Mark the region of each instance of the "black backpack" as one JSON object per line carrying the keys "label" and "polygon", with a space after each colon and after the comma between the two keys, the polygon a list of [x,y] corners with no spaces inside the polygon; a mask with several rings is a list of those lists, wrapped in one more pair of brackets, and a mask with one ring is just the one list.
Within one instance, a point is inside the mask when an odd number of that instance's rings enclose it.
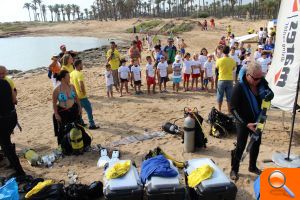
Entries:
{"label": "black backpack", "polygon": [[[67,124],[64,128],[64,132],[66,133],[63,138],[61,144],[62,151],[64,155],[79,155],[83,153],[86,147],[90,146],[91,144],[91,138],[87,133],[85,129],[81,126],[74,123],[69,123],[71,124]],[[76,129],[80,131],[81,132],[81,136],[80,139],[72,140],[74,139],[70,137],[71,133],[70,133],[72,129]],[[74,148],[73,144],[71,143],[81,143],[81,148]]]}
{"label": "black backpack", "polygon": [[218,138],[226,136],[230,133],[228,132],[233,132],[235,129],[234,118],[227,115],[219,111],[214,107],[213,107],[208,117],[208,124],[209,122],[211,126],[210,135],[211,135]]}

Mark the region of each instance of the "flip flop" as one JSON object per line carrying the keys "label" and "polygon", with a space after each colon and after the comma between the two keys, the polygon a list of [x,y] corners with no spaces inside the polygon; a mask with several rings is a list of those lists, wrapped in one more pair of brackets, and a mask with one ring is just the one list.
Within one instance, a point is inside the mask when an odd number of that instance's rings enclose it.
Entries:
{"label": "flip flop", "polygon": [[107,149],[103,148],[100,150],[100,157],[97,163],[97,167],[104,167],[106,164],[107,163],[110,161],[110,157],[109,159]]}
{"label": "flip flop", "polygon": [[119,150],[113,150],[110,161],[114,162],[119,160],[120,156],[120,154]]}

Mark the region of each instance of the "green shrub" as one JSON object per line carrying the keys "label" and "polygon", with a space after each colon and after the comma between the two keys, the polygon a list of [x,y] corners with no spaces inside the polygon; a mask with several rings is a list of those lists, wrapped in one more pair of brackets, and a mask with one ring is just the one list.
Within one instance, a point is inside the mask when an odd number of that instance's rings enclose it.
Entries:
{"label": "green shrub", "polygon": [[194,27],[194,24],[192,23],[187,23],[183,22],[183,23],[174,27],[171,31],[174,33],[178,33],[191,31]]}
{"label": "green shrub", "polygon": [[[161,22],[160,20],[150,20],[152,21],[147,21],[140,24],[136,26],[136,29],[137,33],[140,32],[141,28],[143,31],[147,31],[152,29],[158,26]],[[126,32],[131,33],[133,33],[133,27],[128,29],[127,28]]]}
{"label": "green shrub", "polygon": [[192,14],[191,17],[194,18],[206,18],[210,16],[209,13],[205,12],[199,12],[201,13],[196,12]]}
{"label": "green shrub", "polygon": [[168,32],[173,28],[175,27],[175,24],[171,22],[170,23],[166,23],[160,30],[160,32],[164,32],[162,33],[167,32]]}

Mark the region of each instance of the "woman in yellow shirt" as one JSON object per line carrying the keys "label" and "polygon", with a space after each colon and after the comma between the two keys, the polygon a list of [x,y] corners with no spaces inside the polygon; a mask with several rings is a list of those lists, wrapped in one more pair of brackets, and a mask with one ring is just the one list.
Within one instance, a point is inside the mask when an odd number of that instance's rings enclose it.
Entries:
{"label": "woman in yellow shirt", "polygon": [[62,65],[61,70],[65,70],[69,72],[70,73],[74,70],[73,63],[73,59],[71,55],[69,54],[65,54],[62,58]]}

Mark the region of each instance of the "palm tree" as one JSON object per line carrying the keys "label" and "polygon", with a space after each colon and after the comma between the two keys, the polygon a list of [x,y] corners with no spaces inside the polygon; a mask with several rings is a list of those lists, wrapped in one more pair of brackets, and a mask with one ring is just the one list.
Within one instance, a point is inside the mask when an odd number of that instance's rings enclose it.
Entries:
{"label": "palm tree", "polygon": [[31,9],[33,10],[34,15],[34,19],[36,22],[37,18],[37,11],[36,13],[37,9],[36,5],[32,4],[30,4]]}
{"label": "palm tree", "polygon": [[65,5],[64,4],[60,4],[60,9],[63,19],[64,22],[65,20],[65,11],[64,13],[65,9]]}
{"label": "palm tree", "polygon": [[90,18],[89,17],[88,13],[88,9],[86,8],[85,7],[84,12],[86,16],[86,19]]}
{"label": "palm tree", "polygon": [[205,0],[203,0],[202,7],[203,5],[203,11],[205,11]]}
{"label": "palm tree", "polygon": [[[96,0],[95,2],[97,9],[98,16],[98,20],[102,21],[102,17],[100,9],[100,0]],[[121,2],[123,1],[118,1],[117,4],[120,2]]]}
{"label": "palm tree", "polygon": [[92,11],[88,11],[89,15],[89,19],[92,19],[93,15],[93,12]]}
{"label": "palm tree", "polygon": [[41,7],[42,11],[42,14],[44,21],[47,21],[46,15],[47,9],[46,11],[46,6],[44,3]]}
{"label": "palm tree", "polygon": [[75,10],[77,14],[77,16],[79,21],[81,15],[81,19],[83,19],[83,16],[80,11],[80,7],[77,5],[76,4],[76,9]]}
{"label": "palm tree", "polygon": [[[43,20],[42,10],[41,6],[42,2],[42,0],[35,0],[35,2],[39,5],[40,13],[42,17]],[[44,19],[44,21],[45,21],[45,20]]]}
{"label": "palm tree", "polygon": [[65,7],[66,14],[68,19],[68,21],[70,21],[70,17],[72,10],[72,8],[70,4],[67,4]]}
{"label": "palm tree", "polygon": [[59,4],[55,4],[53,8],[53,10],[56,16],[56,20],[59,21],[60,21],[60,5]]}
{"label": "palm tree", "polygon": [[97,9],[95,5],[91,5],[91,9],[94,21],[96,18],[97,10],[96,12]]}
{"label": "palm tree", "polygon": [[75,20],[76,9],[77,5],[73,4],[72,3],[71,8],[72,12],[73,20]]}
{"label": "palm tree", "polygon": [[24,9],[25,7],[28,11],[29,15],[30,22],[31,21],[31,17],[30,12],[31,4],[29,3],[25,3],[23,7]]}
{"label": "palm tree", "polygon": [[53,23],[53,11],[54,13],[53,6],[52,5],[48,5],[48,8],[51,14],[51,20]]}
{"label": "palm tree", "polygon": [[156,15],[159,16],[160,9],[159,5],[161,1],[162,0],[155,0],[156,8]]}

